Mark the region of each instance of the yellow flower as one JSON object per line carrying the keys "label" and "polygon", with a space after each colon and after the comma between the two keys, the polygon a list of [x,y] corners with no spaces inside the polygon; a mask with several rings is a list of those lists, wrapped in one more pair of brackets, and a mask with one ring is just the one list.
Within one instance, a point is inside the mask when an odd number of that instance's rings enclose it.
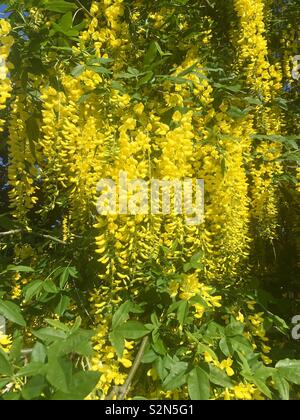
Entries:
{"label": "yellow flower", "polygon": [[267,356],[263,354],[261,354],[261,358],[266,365],[268,365],[272,364],[272,359],[271,359]]}
{"label": "yellow flower", "polygon": [[212,306],[217,307],[221,307],[220,300],[223,298],[220,296],[212,296],[209,298],[209,302],[210,302]]}
{"label": "yellow flower", "polygon": [[0,332],[0,349],[7,353],[9,352],[12,344],[12,339],[11,337]]}
{"label": "yellow flower", "polygon": [[183,280],[180,288],[181,292],[179,296],[181,299],[185,300],[189,300],[199,292],[200,288],[198,277],[196,273],[189,275],[185,275],[183,276]]}
{"label": "yellow flower", "polygon": [[245,319],[243,314],[240,312],[239,311],[238,317],[237,315],[236,320],[242,323],[244,323]]}
{"label": "yellow flower", "polygon": [[132,361],[126,358],[118,358],[118,361],[126,368],[130,368],[132,365]]}
{"label": "yellow flower", "polygon": [[219,366],[219,364],[218,360],[214,357],[213,358],[212,354],[206,351],[205,351],[203,355],[204,355],[204,359],[206,363],[212,363],[216,366]]}
{"label": "yellow flower", "polygon": [[172,280],[169,285],[168,289],[169,289],[170,296],[173,298],[174,296],[175,298],[178,293],[179,285],[178,281]]}
{"label": "yellow flower", "polygon": [[117,373],[116,372],[114,379],[115,385],[122,385],[124,384],[126,379],[126,375],[125,374]]}
{"label": "yellow flower", "polygon": [[18,284],[14,286],[11,292],[11,298],[14,300],[20,298],[20,297],[22,294],[22,290],[20,285]]}
{"label": "yellow flower", "polygon": [[223,370],[225,370],[227,375],[230,377],[234,375],[234,371],[231,367],[233,363],[233,360],[230,358],[227,359],[222,361],[219,365],[219,367]]}
{"label": "yellow flower", "polygon": [[205,307],[202,305],[197,303],[197,304],[192,305],[194,306],[196,311],[195,312],[194,317],[198,319],[201,319],[203,316],[205,312]]}
{"label": "yellow flower", "polygon": [[232,398],[232,394],[228,388],[226,388],[223,394],[224,398],[224,400],[231,400]]}
{"label": "yellow flower", "polygon": [[126,349],[131,350],[134,348],[134,341],[129,341],[125,340],[125,344],[124,344]]}
{"label": "yellow flower", "polygon": [[263,313],[258,313],[253,316],[249,316],[249,319],[253,325],[253,326],[257,326],[256,327],[261,325],[264,321],[264,319],[262,317]]}
{"label": "yellow flower", "polygon": [[253,399],[253,395],[255,391],[255,387],[253,385],[249,384],[240,383],[240,384],[234,387],[233,390],[235,395],[237,399],[244,400],[251,400]]}
{"label": "yellow flower", "polygon": [[252,301],[247,301],[247,305],[250,310],[255,310],[256,301],[250,300]]}
{"label": "yellow flower", "polygon": [[147,371],[147,376],[152,378],[154,381],[158,379],[158,375],[156,369],[154,368],[152,368]]}
{"label": "yellow flower", "polygon": [[263,353],[267,353],[266,354],[270,353],[271,349],[272,348],[264,344],[262,344],[262,349]]}
{"label": "yellow flower", "polygon": [[138,103],[140,104],[136,104],[133,109],[135,113],[139,116],[141,116],[143,114],[144,110],[145,107],[144,107],[143,103]]}
{"label": "yellow flower", "polygon": [[179,111],[175,111],[175,113],[174,113],[172,118],[174,122],[178,122],[177,123],[181,121],[182,117],[181,113]]}
{"label": "yellow flower", "polygon": [[204,352],[204,359],[206,363],[210,363],[213,362],[214,359],[213,358],[210,353],[206,352]]}
{"label": "yellow flower", "polygon": [[10,24],[7,20],[1,19],[0,20],[0,35],[8,35],[11,30],[11,26]]}

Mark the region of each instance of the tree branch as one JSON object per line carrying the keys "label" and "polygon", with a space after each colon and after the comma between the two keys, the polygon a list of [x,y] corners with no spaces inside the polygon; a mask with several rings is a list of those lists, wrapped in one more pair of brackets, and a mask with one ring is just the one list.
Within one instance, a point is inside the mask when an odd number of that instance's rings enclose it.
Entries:
{"label": "tree branch", "polygon": [[[67,245],[67,242],[64,241],[56,237],[49,235],[39,233],[31,232],[27,232],[26,230],[26,234],[30,234],[34,236],[40,237],[51,240],[58,243],[63,245]],[[24,232],[20,229],[15,229],[17,230],[13,230],[5,232],[0,232],[0,237],[8,236],[18,234],[18,233],[22,233]]]}
{"label": "tree branch", "polygon": [[86,7],[82,4],[80,0],[75,0],[75,1],[78,5],[79,6],[86,12],[89,16],[90,17],[93,19],[94,17]]}
{"label": "tree branch", "polygon": [[120,387],[114,387],[114,388],[111,392],[107,398],[107,400],[112,400],[115,395],[118,400],[123,400],[127,397],[126,396],[130,389],[132,382],[139,367],[141,363],[149,338],[148,336],[147,336],[143,338],[139,351],[128,375],[127,379],[124,385]]}
{"label": "tree branch", "polygon": [[32,235],[40,237],[51,240],[58,243],[63,245],[67,245],[67,242],[64,241],[59,239],[59,238],[49,235],[34,233],[32,233]]}
{"label": "tree branch", "polygon": [[5,232],[0,232],[0,237],[3,236],[8,236],[13,235],[19,233],[21,233],[21,229],[16,229],[18,230],[13,230]]}

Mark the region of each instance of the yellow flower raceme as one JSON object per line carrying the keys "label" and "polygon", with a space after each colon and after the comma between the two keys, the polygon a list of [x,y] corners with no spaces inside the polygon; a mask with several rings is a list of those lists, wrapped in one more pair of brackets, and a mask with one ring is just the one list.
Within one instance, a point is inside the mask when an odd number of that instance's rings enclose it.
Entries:
{"label": "yellow flower raceme", "polygon": [[[13,37],[9,35],[11,30],[11,27],[8,21],[4,19],[0,19],[0,115],[1,117],[2,111],[6,109],[6,104],[8,99],[11,96],[12,86],[10,78],[8,76],[10,65],[7,60],[12,46],[14,42]],[[3,126],[6,121],[0,118],[0,134],[3,130]]]}
{"label": "yellow flower raceme", "polygon": [[12,338],[8,335],[4,334],[0,332],[0,349],[6,353],[8,353],[10,350],[12,343]]}

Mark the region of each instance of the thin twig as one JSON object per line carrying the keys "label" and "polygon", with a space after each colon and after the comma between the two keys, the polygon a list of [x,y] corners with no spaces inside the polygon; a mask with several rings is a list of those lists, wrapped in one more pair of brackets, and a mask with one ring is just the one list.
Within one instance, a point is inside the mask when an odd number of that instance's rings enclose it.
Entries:
{"label": "thin twig", "polygon": [[120,387],[115,387],[112,391],[107,398],[109,400],[113,399],[115,395],[118,400],[123,400],[127,397],[126,396],[130,389],[132,382],[139,367],[141,363],[149,338],[148,336],[147,336],[143,338],[143,339],[139,350],[135,360],[129,373],[126,381],[124,385]]}
{"label": "thin twig", "polygon": [[13,235],[19,233],[21,233],[21,229],[17,229],[19,230],[13,230],[5,232],[0,232],[0,236],[6,236]]}
{"label": "thin twig", "polygon": [[75,0],[76,3],[86,12],[89,16],[90,17],[93,19],[94,17],[86,7],[82,4],[80,0]]}
{"label": "thin twig", "polygon": [[[51,240],[55,242],[59,243],[63,245],[67,245],[67,242],[64,241],[56,237],[49,235],[39,233],[31,232],[26,231],[26,234],[30,234],[34,236],[40,237]],[[14,235],[19,233],[23,233],[24,232],[20,229],[16,229],[18,230],[13,230],[4,232],[0,232],[0,237],[3,236],[7,236]]]}
{"label": "thin twig", "polygon": [[32,235],[40,237],[51,240],[55,242],[59,243],[63,245],[67,245],[67,242],[64,241],[59,239],[59,238],[51,236],[51,235],[40,234],[36,233],[32,233]]}

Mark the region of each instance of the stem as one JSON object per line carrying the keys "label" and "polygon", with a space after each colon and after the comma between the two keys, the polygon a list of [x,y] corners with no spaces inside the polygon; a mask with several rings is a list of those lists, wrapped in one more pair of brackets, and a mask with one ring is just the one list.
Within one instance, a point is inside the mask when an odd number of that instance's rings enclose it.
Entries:
{"label": "stem", "polygon": [[130,389],[132,382],[139,367],[141,363],[149,338],[148,336],[147,336],[143,338],[143,339],[139,350],[133,365],[130,371],[126,381],[124,385],[118,389],[115,388],[112,392],[107,399],[113,399],[114,394],[120,400],[124,400],[127,394]]}
{"label": "stem", "polygon": [[51,236],[52,235],[38,234],[32,233],[32,235],[40,237],[47,239],[49,239],[53,241],[63,245],[67,245],[68,244],[64,241],[59,239],[59,238]]}
{"label": "stem", "polygon": [[[49,235],[38,233],[31,232],[27,232],[25,233],[30,234],[34,236],[41,237],[47,239],[49,239],[55,242],[59,243],[63,245],[67,245],[68,244],[64,241],[59,239],[59,238]],[[21,229],[16,229],[18,230],[13,230],[5,232],[0,232],[0,237],[3,236],[3,237],[6,236],[14,235],[19,233],[23,233]]]}
{"label": "stem", "polygon": [[21,233],[21,230],[19,229],[17,230],[13,230],[5,232],[0,232],[0,237],[2,236],[6,236],[13,235],[19,233]]}
{"label": "stem", "polygon": [[93,19],[94,17],[89,11],[81,2],[80,0],[75,0],[76,3],[86,12],[89,16],[90,17]]}

